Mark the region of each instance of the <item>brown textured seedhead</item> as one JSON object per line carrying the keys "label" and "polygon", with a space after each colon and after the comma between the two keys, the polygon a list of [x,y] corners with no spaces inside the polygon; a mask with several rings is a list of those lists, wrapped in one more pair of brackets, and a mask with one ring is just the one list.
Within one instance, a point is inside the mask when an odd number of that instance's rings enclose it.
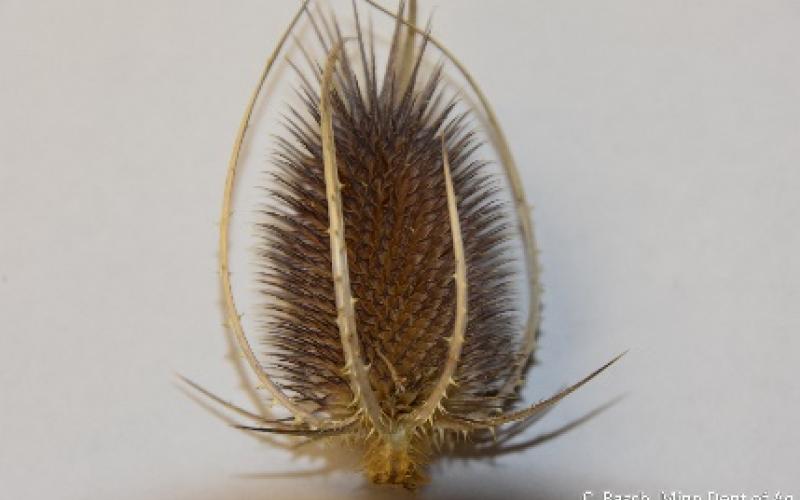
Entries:
{"label": "brown textured seedhead", "polygon": [[[512,403],[535,344],[539,307],[535,253],[528,211],[513,161],[488,104],[467,75],[483,106],[512,191],[489,170],[479,155],[480,140],[453,92],[443,83],[441,65],[430,69],[422,63],[428,43],[435,43],[461,71],[465,70],[440,44],[414,26],[416,3],[411,1],[409,21],[398,17],[386,65],[379,74],[371,32],[366,41],[354,3],[355,36],[345,40],[335,20],[307,13],[325,55],[317,62],[304,51],[313,75],[307,78],[298,68],[302,106],[286,110],[283,133],[277,140],[273,176],[259,229],[261,240],[259,282],[265,299],[263,345],[268,365],[260,365],[242,329],[230,289],[227,246],[230,203],[239,151],[260,85],[251,100],[234,147],[226,186],[220,242],[220,267],[228,321],[242,352],[264,388],[293,415],[293,421],[266,421],[237,407],[238,411],[268,426],[246,429],[284,434],[341,438],[362,448],[364,469],[371,481],[415,488],[425,481],[425,467],[436,450],[456,438],[528,418],[565,397],[613,363],[615,359],[573,386],[528,408],[502,414]],[[531,288],[527,321],[522,321],[514,278],[525,268]],[[524,266],[515,260],[510,244],[518,235],[524,244]],[[274,60],[274,54],[262,76],[262,83]]]}
{"label": "brown textured seedhead", "polygon": [[[510,235],[508,210],[497,196],[500,186],[473,152],[480,145],[467,123],[467,114],[455,114],[456,101],[445,94],[438,69],[422,76],[421,63],[425,43],[416,51],[410,76],[401,75],[401,30],[398,26],[383,79],[377,80],[372,43],[361,43],[354,52],[365,59],[351,62],[345,50],[335,72],[336,87],[329,89],[352,295],[357,299],[354,309],[364,364],[368,366],[369,384],[392,431],[386,435],[380,433],[368,443],[366,462],[370,477],[377,482],[405,482],[417,476],[416,465],[425,457],[404,419],[429,396],[444,367],[456,316],[455,258],[442,156],[447,154],[459,215],[470,288],[465,339],[453,386],[449,387],[443,407],[459,414],[479,412],[484,415],[503,406],[504,399],[496,396],[514,364],[514,339],[520,329],[511,279],[518,270],[511,261],[507,247]],[[263,268],[260,280],[267,298],[266,340],[271,373],[281,386],[312,409],[335,416],[348,415],[355,396],[343,367],[346,363],[337,322],[321,132],[320,89],[322,74],[318,71],[315,85],[307,80],[300,86],[306,109],[289,109],[285,138],[280,139],[275,157],[276,171],[266,221],[261,225]],[[325,50],[330,51],[341,42],[337,34],[326,40],[324,28],[320,28]],[[367,69],[361,76],[354,68],[358,65]]]}
{"label": "brown textured seedhead", "polygon": [[[467,255],[470,282],[478,284],[470,295],[471,315],[456,394],[490,394],[491,381],[501,379],[509,369],[516,300],[509,294],[511,267],[502,247],[507,238],[507,217],[502,205],[492,198],[496,187],[482,170],[483,163],[469,156],[475,140],[461,127],[462,120],[450,120],[451,105],[440,111],[433,110],[428,95],[435,91],[437,78],[432,78],[423,91],[397,104],[388,92],[379,95],[374,110],[361,100],[350,109],[338,93],[334,95],[334,126],[345,219],[347,252],[358,327],[371,382],[386,415],[395,418],[413,409],[439,374],[453,326],[455,308],[454,261],[442,165],[441,134],[449,151]],[[297,119],[292,127],[302,146],[283,141],[276,159],[281,171],[275,176],[274,207],[266,213],[270,220],[261,225],[266,262],[262,279],[272,315],[267,334],[269,344],[278,350],[269,356],[291,364],[279,364],[278,379],[304,399],[328,409],[333,401],[316,395],[322,387],[347,390],[348,383],[341,369],[344,363],[337,324],[328,236],[328,218],[318,125],[303,126]],[[311,112],[317,114],[316,98],[308,103]]]}

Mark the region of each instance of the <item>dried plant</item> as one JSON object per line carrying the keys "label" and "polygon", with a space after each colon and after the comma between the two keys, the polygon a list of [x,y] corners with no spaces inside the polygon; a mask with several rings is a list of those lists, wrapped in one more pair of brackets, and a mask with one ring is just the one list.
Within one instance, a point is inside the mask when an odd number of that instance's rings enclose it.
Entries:
{"label": "dried plant", "polygon": [[[365,3],[397,19],[387,60],[379,79],[373,37],[365,34],[354,2],[355,35],[345,39],[335,18],[310,13],[304,2],[266,66],[243,117],[231,159],[226,185],[220,239],[220,271],[229,325],[242,353],[264,389],[294,418],[269,421],[239,410],[260,422],[249,431],[343,439],[364,449],[364,472],[373,482],[399,484],[412,489],[425,482],[425,468],[436,448],[466,434],[471,435],[530,418],[562,399],[615,362],[617,357],[576,384],[549,398],[522,409],[513,410],[536,344],[540,307],[535,245],[528,208],[514,161],[492,109],[466,69],[429,31],[417,28],[415,0],[394,14],[370,0]],[[244,136],[259,92],[283,44],[305,11],[327,57],[312,64],[313,78],[306,78],[298,68],[303,109],[289,109],[285,138],[279,139],[274,159],[275,169],[265,221],[258,226],[261,240],[259,283],[265,296],[265,344],[269,363],[263,366],[245,336],[233,298],[228,267],[228,233],[234,179]],[[446,95],[441,65],[426,71],[421,61],[432,44],[463,74],[481,105],[476,109],[489,125],[485,133],[498,155],[511,189],[510,204],[501,195],[506,188],[477,156],[480,142],[457,98]],[[530,288],[527,318],[522,318],[513,279],[524,266]],[[524,243],[522,262],[517,262],[509,245],[516,236]]]}

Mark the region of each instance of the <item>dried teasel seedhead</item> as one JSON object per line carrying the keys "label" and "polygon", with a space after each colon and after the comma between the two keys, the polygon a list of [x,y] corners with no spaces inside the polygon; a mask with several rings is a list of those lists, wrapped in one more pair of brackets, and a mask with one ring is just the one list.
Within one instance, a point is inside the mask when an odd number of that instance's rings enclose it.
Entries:
{"label": "dried teasel seedhead", "polygon": [[[514,163],[493,112],[467,71],[440,43],[416,26],[416,2],[410,2],[407,16],[402,2],[397,16],[369,0],[363,2],[397,18],[386,67],[376,68],[374,41],[363,33],[355,1],[353,7],[355,34],[344,38],[336,20],[309,11],[305,1],[266,67],[242,121],[229,168],[220,238],[220,269],[229,327],[263,388],[294,416],[292,420],[261,422],[247,430],[344,439],[362,448],[365,474],[374,482],[416,487],[425,481],[425,468],[437,447],[461,436],[493,430],[500,425],[525,420],[554,404],[612,364],[616,358],[568,389],[522,410],[510,411],[535,345],[540,306],[533,236],[528,210]],[[313,65],[313,77],[300,76],[303,109],[290,109],[274,158],[276,169],[263,223],[258,226],[262,243],[259,280],[264,294],[266,365],[260,364],[242,329],[232,295],[228,266],[228,230],[234,177],[242,142],[257,95],[285,39],[305,11],[326,55]],[[487,132],[508,177],[512,204],[502,201],[503,185],[476,153],[481,143],[466,114],[457,112],[459,101],[447,95],[440,68],[423,71],[422,59],[433,44],[463,73],[482,106],[478,109],[491,127]],[[530,288],[527,318],[523,318],[512,280],[524,267]],[[524,259],[520,267],[508,245],[515,236],[524,242]]]}

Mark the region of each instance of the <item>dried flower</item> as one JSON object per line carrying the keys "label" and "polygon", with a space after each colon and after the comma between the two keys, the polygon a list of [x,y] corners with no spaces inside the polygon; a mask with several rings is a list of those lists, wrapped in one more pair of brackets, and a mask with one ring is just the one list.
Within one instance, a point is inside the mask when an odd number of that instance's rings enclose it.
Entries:
{"label": "dried flower", "polygon": [[[220,243],[220,269],[228,321],[240,348],[263,387],[293,416],[293,420],[260,421],[248,430],[292,435],[344,437],[364,449],[364,472],[373,482],[399,484],[412,489],[425,482],[424,469],[437,445],[531,417],[565,397],[616,361],[617,357],[576,384],[525,409],[511,410],[536,344],[540,310],[538,276],[530,215],[515,165],[493,111],[467,71],[428,31],[416,27],[416,1],[394,15],[369,0],[368,4],[396,18],[396,25],[382,79],[377,76],[374,40],[366,39],[354,1],[355,36],[345,39],[335,19],[311,14],[305,1],[266,66],[243,119],[232,155],[226,187]],[[268,366],[259,362],[242,329],[232,295],[228,267],[228,231],[231,197],[239,153],[257,96],[285,40],[305,11],[327,56],[313,66],[314,78],[308,79],[299,71],[304,109],[290,109],[285,139],[279,140],[274,159],[276,169],[265,221],[258,228],[262,239],[260,284],[265,297]],[[476,154],[481,142],[456,101],[445,94],[441,65],[424,72],[422,62],[429,45],[434,45],[459,69],[476,94],[490,129],[486,131],[507,175],[513,207],[498,196],[504,188]],[[530,287],[527,318],[522,318],[512,279],[519,270],[508,244],[516,235],[524,242],[524,262]]]}

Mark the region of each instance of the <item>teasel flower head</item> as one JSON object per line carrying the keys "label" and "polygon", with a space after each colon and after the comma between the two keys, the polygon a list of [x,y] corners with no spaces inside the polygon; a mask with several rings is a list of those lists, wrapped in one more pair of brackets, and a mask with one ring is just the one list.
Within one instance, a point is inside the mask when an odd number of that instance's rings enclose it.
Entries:
{"label": "teasel flower head", "polygon": [[[481,435],[503,425],[535,417],[609,366],[616,358],[576,384],[543,401],[515,411],[519,391],[535,347],[539,321],[540,290],[530,215],[516,167],[493,111],[465,68],[430,32],[417,26],[415,0],[394,15],[370,0],[364,2],[396,18],[386,64],[378,68],[373,34],[364,29],[357,5],[353,2],[354,34],[345,37],[336,19],[302,6],[267,65],[242,122],[229,169],[220,240],[220,267],[227,317],[235,339],[264,389],[293,416],[289,420],[257,421],[248,431],[340,439],[362,450],[364,473],[375,483],[397,484],[413,489],[426,482],[425,468],[435,453],[460,438]],[[283,131],[275,141],[272,174],[259,228],[258,282],[263,298],[262,353],[257,354],[244,332],[233,298],[228,267],[230,205],[239,153],[258,93],[284,41],[302,14],[307,14],[323,54],[317,61],[304,49],[311,75],[296,67],[301,105],[286,109]],[[461,72],[475,92],[479,104],[474,111],[443,78],[443,64],[425,64],[433,45]],[[503,177],[479,153],[486,137],[499,155]],[[521,300],[517,276],[526,275],[527,301]],[[475,113],[489,128],[480,131]],[[522,252],[514,252],[514,242],[522,242]]]}

